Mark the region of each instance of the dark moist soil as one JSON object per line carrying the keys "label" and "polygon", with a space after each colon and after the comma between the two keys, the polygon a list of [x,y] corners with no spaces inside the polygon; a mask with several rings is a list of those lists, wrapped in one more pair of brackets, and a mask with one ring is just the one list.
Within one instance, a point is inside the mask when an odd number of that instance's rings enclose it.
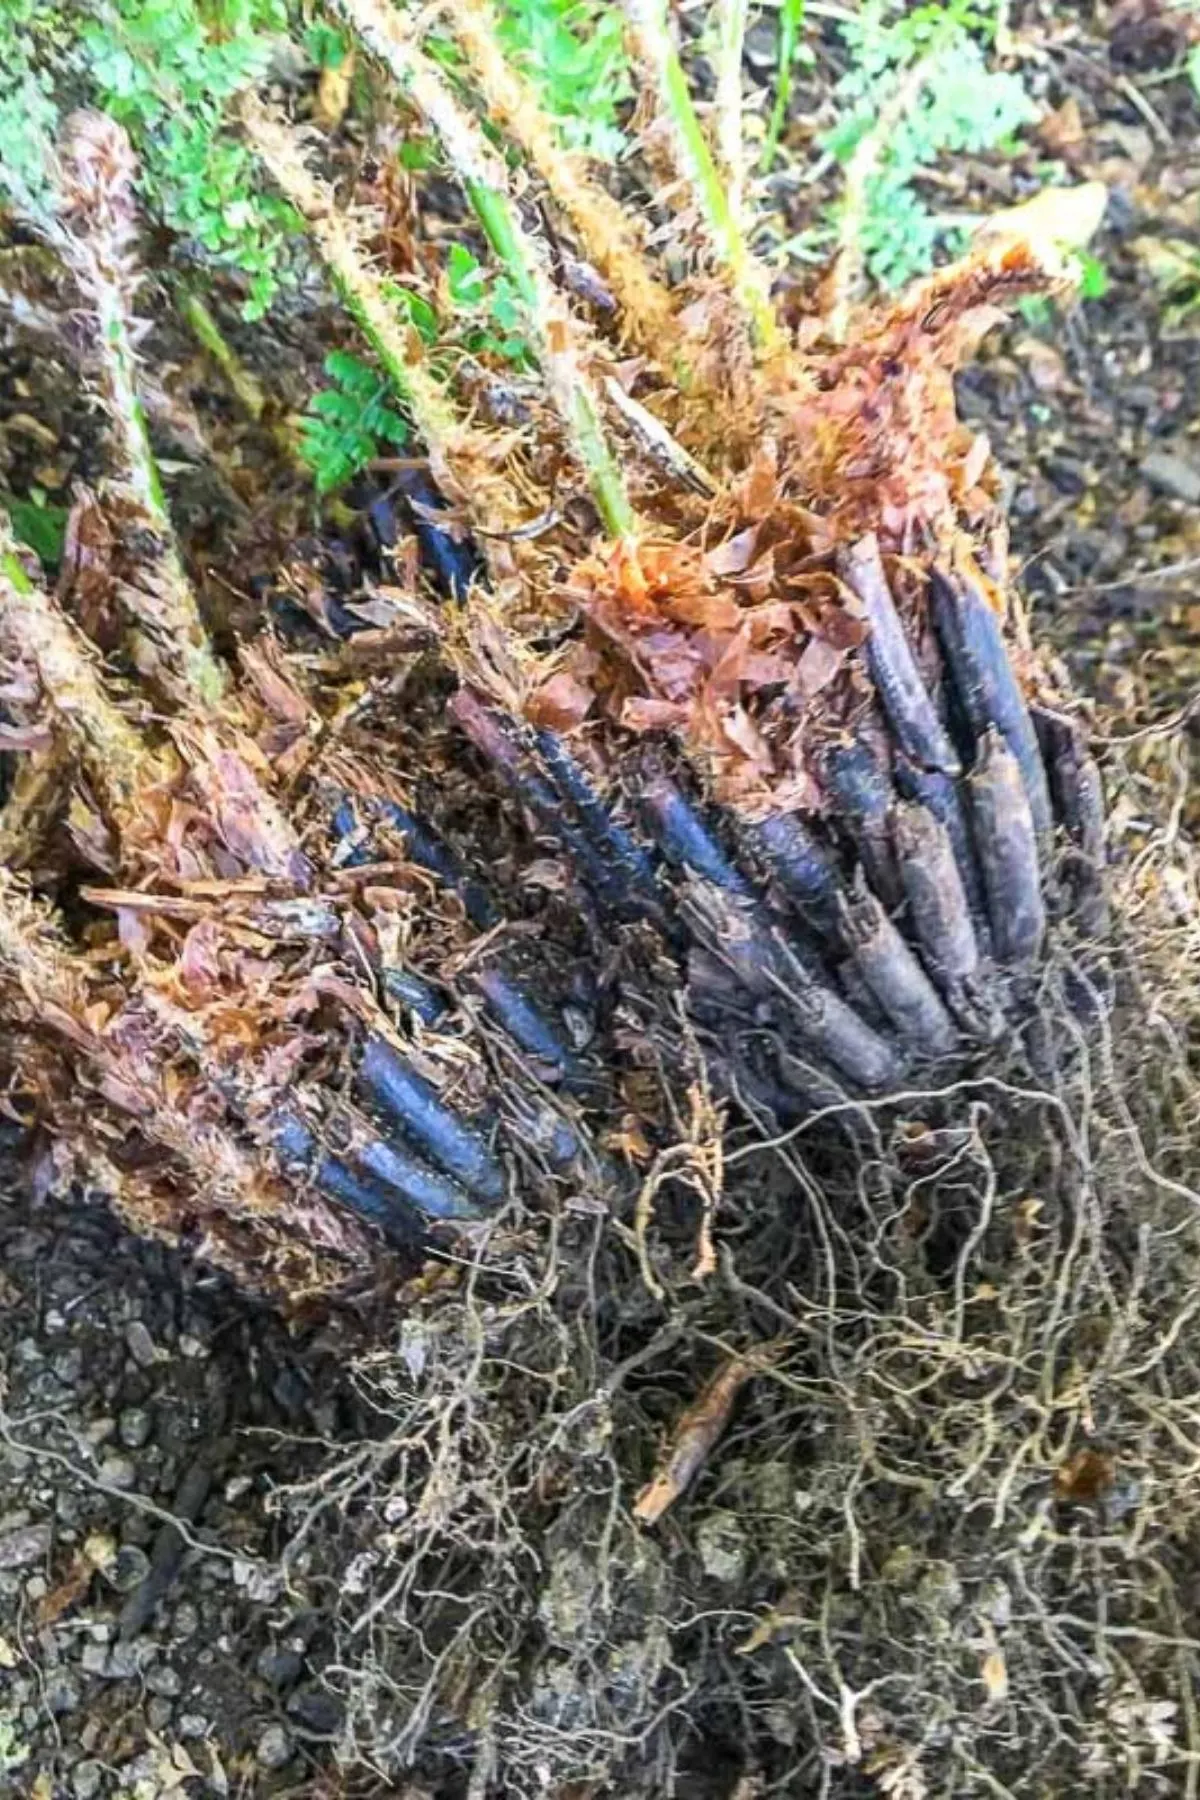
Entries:
{"label": "dark moist soil", "polygon": [[1186,246],[1200,259],[1200,110],[1190,85],[1147,68],[1139,85],[1140,59],[1166,43],[1147,18],[1142,36],[1132,26],[1113,35],[1110,51],[1050,43],[1052,76],[1045,97],[1054,109],[1039,129],[1046,151],[1060,159],[1066,179],[1102,179],[1110,193],[1103,227],[1091,248],[1108,290],[1068,312],[1021,320],[986,343],[980,359],[959,381],[960,413],[987,430],[1010,480],[1010,526],[1037,635],[1062,649],[1080,686],[1123,714],[1161,714],[1188,698],[1200,678],[1200,615],[1193,604],[1200,558],[1200,264],[1174,289],[1159,278],[1167,245]]}
{"label": "dark moist soil", "polygon": [[[398,1793],[394,1786],[322,1776],[341,1720],[321,1677],[327,1654],[319,1570],[295,1563],[285,1584],[279,1561],[297,1521],[276,1503],[279,1489],[317,1468],[329,1444],[360,1438],[370,1425],[341,1377],[353,1331],[336,1321],[295,1331],[206,1271],[126,1235],[102,1210],[42,1199],[25,1161],[10,1170],[0,1202],[0,1794],[50,1800],[118,1796]],[[1109,288],[1067,316],[1021,319],[993,338],[959,385],[964,415],[990,432],[1011,482],[1011,521],[1038,632],[1061,649],[1081,686],[1133,724],[1183,706],[1200,684],[1200,611],[1193,599],[1200,547],[1200,307],[1182,316],[1152,277],[1153,244],[1176,239],[1200,248],[1200,169],[1195,98],[1174,68],[1182,41],[1153,6],[1029,9],[1017,19],[1031,85],[1048,110],[1039,153],[1060,163],[1066,178],[1103,178],[1112,196],[1096,252]],[[0,391],[0,486],[65,504],[73,480],[93,477],[87,430],[48,436],[30,421],[78,415],[73,375],[26,344]],[[980,207],[1005,204],[1017,175],[992,167],[961,179]],[[167,1520],[181,1511],[194,1517],[185,1543]],[[798,110],[814,99],[811,83],[800,83]]]}
{"label": "dark moist soil", "polygon": [[[233,1292],[224,1280],[124,1233],[100,1207],[40,1205],[12,1174],[0,1227],[0,1793],[45,1797],[176,1793],[251,1793],[286,1768],[291,1788],[316,1766],[339,1722],[319,1681],[323,1652],[320,1611],[305,1604],[303,1576],[286,1592],[279,1568],[283,1534],[270,1505],[274,1486],[311,1468],[320,1453],[303,1445],[362,1433],[368,1422],[348,1413],[339,1384],[336,1336],[293,1341],[276,1316]],[[191,1516],[197,1536],[184,1541],[169,1519]]]}

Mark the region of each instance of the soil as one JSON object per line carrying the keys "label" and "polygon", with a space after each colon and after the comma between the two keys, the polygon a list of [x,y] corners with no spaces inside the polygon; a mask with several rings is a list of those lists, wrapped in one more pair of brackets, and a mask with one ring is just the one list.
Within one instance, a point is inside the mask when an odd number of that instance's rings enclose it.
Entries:
{"label": "soil", "polygon": [[[300,1536],[312,1499],[286,1494],[376,1428],[367,1404],[344,1373],[363,1321],[334,1319],[292,1328],[200,1266],[128,1236],[98,1207],[47,1200],[23,1157],[0,1199],[0,1794],[47,1800],[273,1795],[434,1794],[391,1771],[337,1770],[334,1749],[345,1744],[327,1579]],[[1200,611],[1192,597],[1200,547],[1200,308],[1180,316],[1153,281],[1147,240],[1200,242],[1197,98],[1178,69],[1183,42],[1150,4],[1021,11],[1014,24],[1033,88],[1048,110],[1039,149],[1075,177],[1105,179],[1112,198],[1096,251],[1108,288],[1065,317],[1022,319],[995,335],[960,385],[963,413],[990,433],[1011,479],[1011,521],[1037,631],[1055,642],[1082,686],[1127,730],[1186,706],[1200,682]],[[23,420],[74,416],[73,387],[25,342],[6,358],[0,408],[4,484],[19,492],[32,481],[63,504],[72,481],[91,472],[86,434],[69,428],[47,443]],[[992,206],[1020,196],[1020,167],[963,171],[962,186]],[[718,1510],[704,1552],[716,1570],[738,1555],[737,1532],[721,1542]],[[706,1769],[705,1792],[749,1795],[734,1766]],[[796,95],[798,110],[819,99],[834,62],[824,57]],[[1095,1791],[1084,1773],[1071,1794]],[[171,1519],[191,1515],[182,1538]]]}
{"label": "soil", "polygon": [[272,1500],[279,1482],[302,1474],[317,1454],[310,1446],[365,1427],[344,1411],[332,1342],[293,1340],[276,1317],[172,1253],[129,1237],[97,1206],[40,1205],[13,1178],[0,1217],[0,1671],[0,1793],[40,1796],[257,1792],[285,1777],[289,1791],[318,1765],[339,1721],[321,1686],[321,1614],[304,1600],[304,1578],[284,1584],[279,1565],[286,1527]]}

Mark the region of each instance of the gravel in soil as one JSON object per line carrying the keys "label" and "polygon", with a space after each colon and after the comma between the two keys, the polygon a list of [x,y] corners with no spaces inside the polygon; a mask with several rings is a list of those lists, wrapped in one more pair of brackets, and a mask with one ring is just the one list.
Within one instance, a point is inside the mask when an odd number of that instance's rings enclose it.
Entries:
{"label": "gravel in soil", "polygon": [[0,1794],[64,1797],[296,1792],[338,1723],[319,1687],[322,1652],[319,1616],[305,1603],[303,1566],[280,1572],[281,1527],[269,1502],[273,1486],[311,1465],[314,1445],[362,1427],[341,1405],[331,1341],[293,1339],[277,1319],[171,1253],[127,1237],[99,1208],[37,1205],[23,1183],[8,1183],[0,1207]]}
{"label": "gravel in soil", "polygon": [[1021,559],[1036,632],[1062,649],[1080,686],[1122,714],[1165,713],[1188,697],[1200,677],[1200,613],[1193,602],[1200,552],[1200,304],[1176,303],[1162,249],[1180,234],[1194,241],[1200,229],[1200,166],[1191,151],[1200,123],[1196,96],[1182,80],[1149,89],[1156,104],[1149,120],[1129,96],[1129,83],[1114,79],[1114,58],[1095,45],[1091,58],[1076,53],[1061,64],[1050,113],[1040,128],[1045,148],[1058,154],[1068,179],[1104,180],[1110,195],[1103,227],[1092,248],[1105,290],[1063,315],[1035,310],[986,342],[981,358],[959,381],[961,415],[988,432],[1008,476],[1013,545]]}

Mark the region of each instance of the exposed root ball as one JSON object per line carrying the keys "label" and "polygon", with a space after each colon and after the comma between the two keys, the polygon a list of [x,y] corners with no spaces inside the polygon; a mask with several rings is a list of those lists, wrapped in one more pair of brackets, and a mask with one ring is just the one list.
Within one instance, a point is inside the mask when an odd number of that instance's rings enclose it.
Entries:
{"label": "exposed root ball", "polygon": [[[1198,1640],[1189,1596],[1195,1547],[1176,1528],[1189,1513],[1200,1418],[1192,1325],[1200,1276],[1199,1091],[1168,1025],[1136,998],[1089,1042],[1070,1029],[1064,968],[1045,997],[1076,1049],[1039,1083],[997,1073],[909,1096],[906,1110],[847,1102],[861,1124],[856,1154],[831,1154],[827,1130],[799,1126],[770,1148],[726,1142],[722,1198],[712,1212],[710,1138],[683,1139],[673,1173],[621,1219],[578,1214],[542,1240],[498,1236],[435,1294],[413,1296],[393,1342],[363,1359],[357,1376],[381,1419],[379,1438],[282,1502],[304,1552],[352,1572],[337,1600],[336,1683],[347,1705],[344,1749],[396,1774],[411,1766],[442,1795],[467,1796],[481,1767],[498,1792],[521,1796],[684,1793],[719,1800],[747,1789],[801,1795],[1128,1794],[1149,1771],[1163,1792],[1182,1792],[1194,1753]],[[1142,914],[1127,968],[1194,998],[1195,928]],[[718,1247],[694,1280],[698,1248],[713,1228]]]}

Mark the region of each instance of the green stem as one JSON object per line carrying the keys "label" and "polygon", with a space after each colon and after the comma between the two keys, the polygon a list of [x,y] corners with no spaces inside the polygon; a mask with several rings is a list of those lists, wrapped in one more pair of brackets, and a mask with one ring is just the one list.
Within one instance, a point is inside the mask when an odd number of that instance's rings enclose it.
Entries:
{"label": "green stem", "polygon": [[91,290],[108,390],[109,413],[117,446],[117,460],[132,497],[159,541],[156,572],[161,581],[158,599],[142,608],[130,588],[126,599],[133,617],[133,635],[144,643],[150,666],[160,672],[167,686],[177,681],[206,706],[215,706],[224,699],[228,686],[226,673],[212,651],[192,585],[186,573],[151,442],[137,377],[137,360],[123,294],[97,262]]}
{"label": "green stem", "polygon": [[200,344],[221,370],[235,396],[248,415],[255,421],[261,419],[266,404],[263,390],[255,378],[244,368],[224,336],[212,312],[203,299],[191,289],[180,288],[177,303],[181,316]]}
{"label": "green stem", "polygon": [[590,388],[581,378],[555,381],[554,357],[549,349],[545,327],[545,296],[537,264],[509,197],[481,181],[470,178],[463,185],[492,250],[513,283],[535,335],[539,338],[543,364],[549,370],[552,386],[570,432],[574,447],[587,475],[596,507],[609,533],[617,538],[632,534],[636,520],[620,471],[609,447],[600,411]]}
{"label": "green stem", "polygon": [[779,327],[762,272],[758,269],[731,208],[726,188],[692,102],[685,74],[670,37],[665,0],[627,0],[645,60],[654,72],[662,105],[674,127],[679,157],[692,185],[718,256],[727,268],[737,298],[749,320],[755,340],[764,351],[773,351],[780,343]]}
{"label": "green stem", "polygon": [[454,474],[453,446],[460,436],[459,422],[452,400],[438,377],[421,358],[410,353],[407,330],[383,289],[365,265],[351,269],[332,262],[326,264],[341,300],[374,352],[396,396],[407,411],[443,479]]}
{"label": "green stem", "polygon": [[515,219],[508,198],[479,180],[467,180],[464,184],[467,195],[494,253],[504,266],[527,310],[537,309],[539,298],[536,272],[526,253],[522,232]]}
{"label": "green stem", "polygon": [[150,441],[147,421],[136,378],[136,358],[121,301],[112,287],[96,285],[93,294],[97,308],[99,332],[109,379],[112,421],[122,441],[121,460],[124,472],[140,506],[150,518],[156,530],[167,537],[172,531],[165,494]]}
{"label": "green stem", "polygon": [[4,549],[0,554],[0,571],[18,593],[23,597],[29,597],[34,594],[35,588],[16,550]]}
{"label": "green stem", "polygon": [[337,208],[331,187],[309,171],[295,132],[273,111],[248,94],[242,100],[242,121],[253,149],[287,199],[304,220],[315,247],[348,311],[367,339],[435,461],[447,475],[453,465],[453,447],[461,436],[460,422],[450,395],[417,350],[411,326],[403,319],[359,239],[352,220]]}
{"label": "green stem", "polygon": [[588,474],[594,502],[606,529],[614,538],[628,538],[635,533],[637,519],[619,469],[610,449],[602,421],[590,390],[576,386],[571,393],[568,422],[576,450]]}
{"label": "green stem", "polygon": [[436,428],[424,429],[425,423],[415,410],[410,361],[399,350],[395,336],[386,327],[396,321],[381,316],[369,298],[364,296],[343,271],[333,268],[330,272],[340,298],[374,352],[395,394],[412,417],[427,445],[438,438]]}
{"label": "green stem", "polygon": [[[680,327],[672,294],[650,264],[641,235],[630,213],[595,177],[582,158],[566,147],[557,122],[546,112],[532,84],[512,66],[501,45],[502,27],[493,0],[447,0],[446,12],[455,35],[470,63],[470,76],[489,121],[519,145],[574,226],[583,255],[599,269],[622,307],[622,326],[658,364],[673,371],[677,386],[695,386],[688,364],[687,332]],[[732,0],[743,11],[749,0]]]}
{"label": "green stem", "polygon": [[805,18],[806,0],[783,0],[780,8],[777,89],[759,167],[762,174],[768,173],[773,164],[791,100],[793,67]]}

